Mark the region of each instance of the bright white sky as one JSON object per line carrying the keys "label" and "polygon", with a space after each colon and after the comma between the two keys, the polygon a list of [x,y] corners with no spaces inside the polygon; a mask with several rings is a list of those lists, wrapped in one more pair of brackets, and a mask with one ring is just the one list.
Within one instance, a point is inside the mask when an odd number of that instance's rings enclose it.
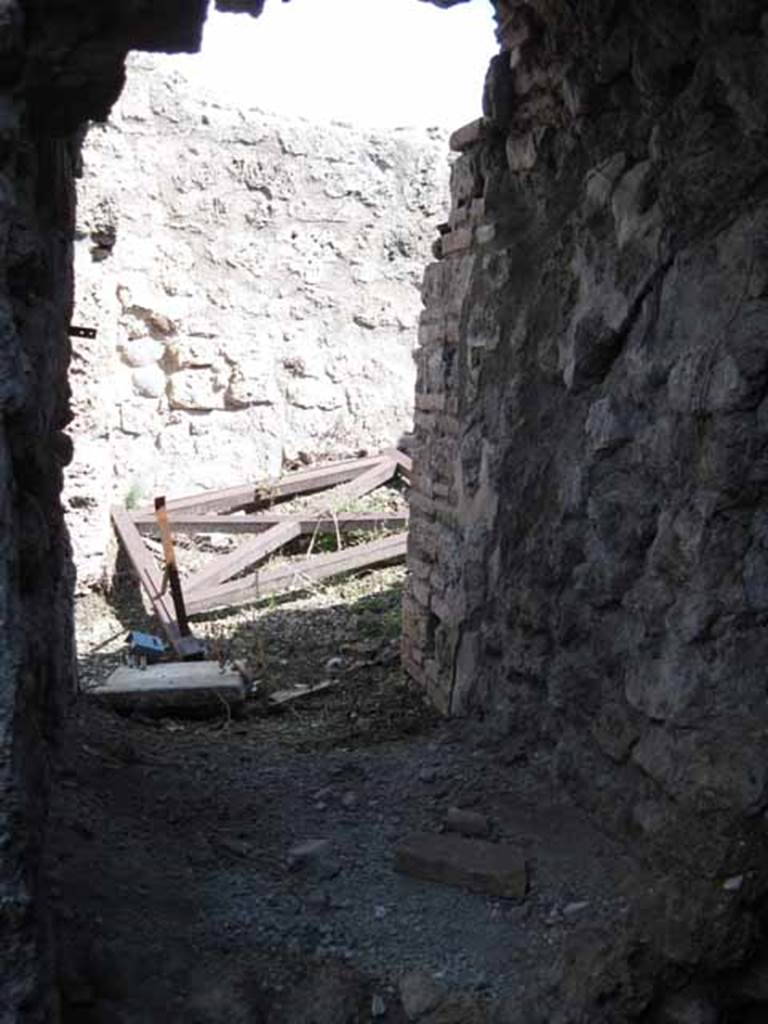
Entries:
{"label": "bright white sky", "polygon": [[483,81],[490,58],[497,49],[490,0],[475,0],[444,10],[418,0],[267,0],[264,13],[257,20],[244,15],[210,13],[200,56],[171,58],[187,75],[204,82],[225,100],[285,115],[301,115],[314,120],[344,120],[366,126],[440,125],[453,129],[479,116]]}

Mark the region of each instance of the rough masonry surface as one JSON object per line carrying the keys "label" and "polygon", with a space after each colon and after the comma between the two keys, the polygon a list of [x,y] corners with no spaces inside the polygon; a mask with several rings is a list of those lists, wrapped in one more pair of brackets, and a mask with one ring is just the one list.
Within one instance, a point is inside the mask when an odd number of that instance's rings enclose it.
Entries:
{"label": "rough masonry surface", "polygon": [[607,824],[637,841],[662,871],[685,876],[686,905],[660,897],[655,945],[671,960],[724,965],[749,947],[756,907],[765,890],[765,812],[768,805],[768,725],[765,666],[768,655],[768,477],[768,22],[763,3],[519,3],[497,3],[501,51],[487,75],[484,118],[454,136],[451,228],[438,241],[439,260],[426,270],[417,391],[417,436],[404,653],[412,672],[447,713],[486,715],[515,735],[550,741],[562,782]]}
{"label": "rough masonry surface", "polygon": [[47,803],[49,765],[60,714],[74,679],[71,554],[60,499],[64,467],[71,458],[71,441],[63,432],[70,419],[67,371],[70,353],[67,331],[72,316],[75,185],[82,123],[105,115],[121,90],[125,55],[131,47],[184,50],[199,48],[205,1],[160,0],[148,9],[129,0],[103,5],[84,0],[53,6],[45,0],[5,0],[0,6],[0,266],[0,629],[0,1022],[49,1022],[57,1019],[53,961],[40,856]]}
{"label": "rough masonry surface", "polygon": [[[67,377],[70,349],[67,331],[72,319],[75,189],[83,130],[88,121],[106,119],[124,84],[126,55],[132,50],[194,52],[199,49],[208,0],[156,0],[151,4],[120,0],[105,4],[82,0],[53,5],[47,0],[4,0],[0,5],[0,188],[3,202],[0,211],[0,521],[0,618],[3,634],[0,649],[0,1022],[52,1021],[56,1016],[49,929],[39,863],[47,799],[47,772],[58,716],[73,683],[71,555],[60,497],[64,467],[71,459],[71,443],[63,432],[71,418]],[[261,0],[221,2],[220,7],[260,14]]]}
{"label": "rough masonry surface", "polygon": [[[761,1],[497,0],[502,51],[489,72],[484,121],[456,138],[451,227],[439,240],[440,259],[426,272],[417,391],[417,435],[405,654],[411,670],[446,711],[484,714],[516,736],[549,741],[563,782],[601,821],[637,844],[657,873],[644,914],[600,951],[586,942],[574,951],[573,988],[563,998],[580,1009],[562,1020],[627,1021],[653,1011],[654,985],[723,971],[751,954],[765,897],[767,551],[766,523],[768,231],[768,21]],[[38,855],[45,809],[47,749],[72,672],[69,555],[59,495],[67,443],[67,326],[71,317],[74,181],[82,125],[105,115],[119,94],[128,49],[196,49],[206,3],[7,0],[0,8],[2,252],[0,361],[0,617],[0,1021],[55,1020]]]}

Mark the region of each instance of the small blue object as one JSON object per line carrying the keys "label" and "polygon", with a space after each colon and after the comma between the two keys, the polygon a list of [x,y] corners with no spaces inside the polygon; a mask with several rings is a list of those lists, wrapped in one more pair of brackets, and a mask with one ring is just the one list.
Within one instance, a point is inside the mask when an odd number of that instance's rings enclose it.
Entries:
{"label": "small blue object", "polygon": [[166,644],[159,638],[151,635],[136,631],[133,631],[128,634],[126,642],[128,646],[130,655],[150,661],[157,661],[165,654],[168,648]]}

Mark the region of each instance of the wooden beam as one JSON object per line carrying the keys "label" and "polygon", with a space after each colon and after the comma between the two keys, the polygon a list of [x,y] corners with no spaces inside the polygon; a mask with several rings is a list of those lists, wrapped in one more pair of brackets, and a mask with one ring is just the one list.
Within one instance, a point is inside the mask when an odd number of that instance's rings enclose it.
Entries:
{"label": "wooden beam", "polygon": [[[257,533],[278,525],[295,520],[295,516],[268,512],[247,514],[185,513],[179,512],[168,517],[172,528],[176,534]],[[299,521],[302,535],[335,533],[337,529],[340,533],[381,529],[404,529],[408,522],[407,510],[403,514],[385,513],[339,513],[334,517],[326,515],[313,517],[308,510]],[[138,514],[131,517],[140,534],[154,536],[160,535],[155,516]]]}
{"label": "wooden beam", "polygon": [[187,606],[191,615],[251,603],[273,594],[304,588],[310,584],[361,569],[369,569],[399,562],[405,557],[407,542],[407,533],[400,533],[389,537],[352,547],[330,554],[312,556],[308,559],[262,570],[242,579],[190,595]]}
{"label": "wooden beam", "polygon": [[[272,527],[266,531],[256,541],[241,546],[230,554],[220,557],[185,581],[185,587],[188,595],[193,596],[227,580],[258,562],[302,534],[301,525],[296,516],[286,522]],[[338,503],[345,503],[360,497],[375,489],[394,475],[398,466],[393,459],[384,459],[353,480],[329,492],[329,509]]]}
{"label": "wooden beam", "polygon": [[172,610],[172,602],[168,593],[162,594],[162,574],[145,545],[129,514],[124,508],[116,506],[111,509],[112,521],[141,585],[147,594],[153,609],[167,638],[178,654],[183,656],[186,649]]}
{"label": "wooden beam", "polygon": [[168,581],[175,611],[176,622],[181,636],[186,637],[191,635],[186,612],[180,577],[176,560],[173,538],[168,518],[164,496],[156,496],[155,501],[155,513],[162,542],[165,564],[165,573],[164,578]]}
{"label": "wooden beam", "polygon": [[[379,464],[382,457],[378,456],[333,463],[296,472],[276,479],[224,489],[201,492],[197,494],[167,501],[167,509],[170,515],[176,512],[206,512],[255,508],[295,496],[329,488],[353,479],[370,468]],[[136,512],[144,516],[153,510],[144,506]]]}
{"label": "wooden beam", "polygon": [[263,533],[254,541],[245,544],[226,555],[217,557],[185,581],[185,587],[188,596],[193,598],[195,593],[230,579],[238,573],[256,564],[281,547],[300,536],[302,531],[298,519],[292,518],[286,522],[273,526]]}
{"label": "wooden beam", "polygon": [[397,464],[393,458],[389,457],[380,458],[379,462],[354,479],[331,490],[324,500],[319,513],[332,512],[337,509],[341,510],[345,504],[369,493],[388,481],[394,476],[397,470]]}
{"label": "wooden beam", "polygon": [[413,467],[412,458],[397,448],[393,448],[383,453],[393,458],[402,472],[409,478],[412,473]]}

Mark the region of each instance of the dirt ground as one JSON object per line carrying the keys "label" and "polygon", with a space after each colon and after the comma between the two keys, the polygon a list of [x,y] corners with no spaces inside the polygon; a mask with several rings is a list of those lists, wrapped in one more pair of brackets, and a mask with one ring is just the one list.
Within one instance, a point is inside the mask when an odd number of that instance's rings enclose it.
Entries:
{"label": "dirt ground", "polygon": [[[599,832],[551,786],[547,750],[526,750],[485,723],[439,721],[401,670],[398,654],[400,596],[405,570],[396,566],[283,601],[196,623],[197,631],[228,645],[228,653],[251,660],[259,691],[330,679],[334,686],[278,715],[264,715],[263,701],[253,700],[241,720],[224,713],[209,721],[123,717],[95,705],[87,688],[118,665],[125,631],[149,624],[125,577],[109,599],[93,593],[80,598],[78,612],[81,693],[71,708],[57,764],[47,870],[55,898],[64,1020],[70,1024],[220,1024],[351,1024],[362,1021],[525,1024],[552,1019],[565,963],[590,929],[619,933],[628,911],[627,883],[638,884],[640,869],[627,852]],[[527,854],[530,890],[522,901],[499,899],[397,874],[392,865],[397,843],[414,830],[439,831],[449,806],[471,807],[491,817],[494,840],[516,843]],[[296,863],[295,846],[319,840],[316,857]]]}

